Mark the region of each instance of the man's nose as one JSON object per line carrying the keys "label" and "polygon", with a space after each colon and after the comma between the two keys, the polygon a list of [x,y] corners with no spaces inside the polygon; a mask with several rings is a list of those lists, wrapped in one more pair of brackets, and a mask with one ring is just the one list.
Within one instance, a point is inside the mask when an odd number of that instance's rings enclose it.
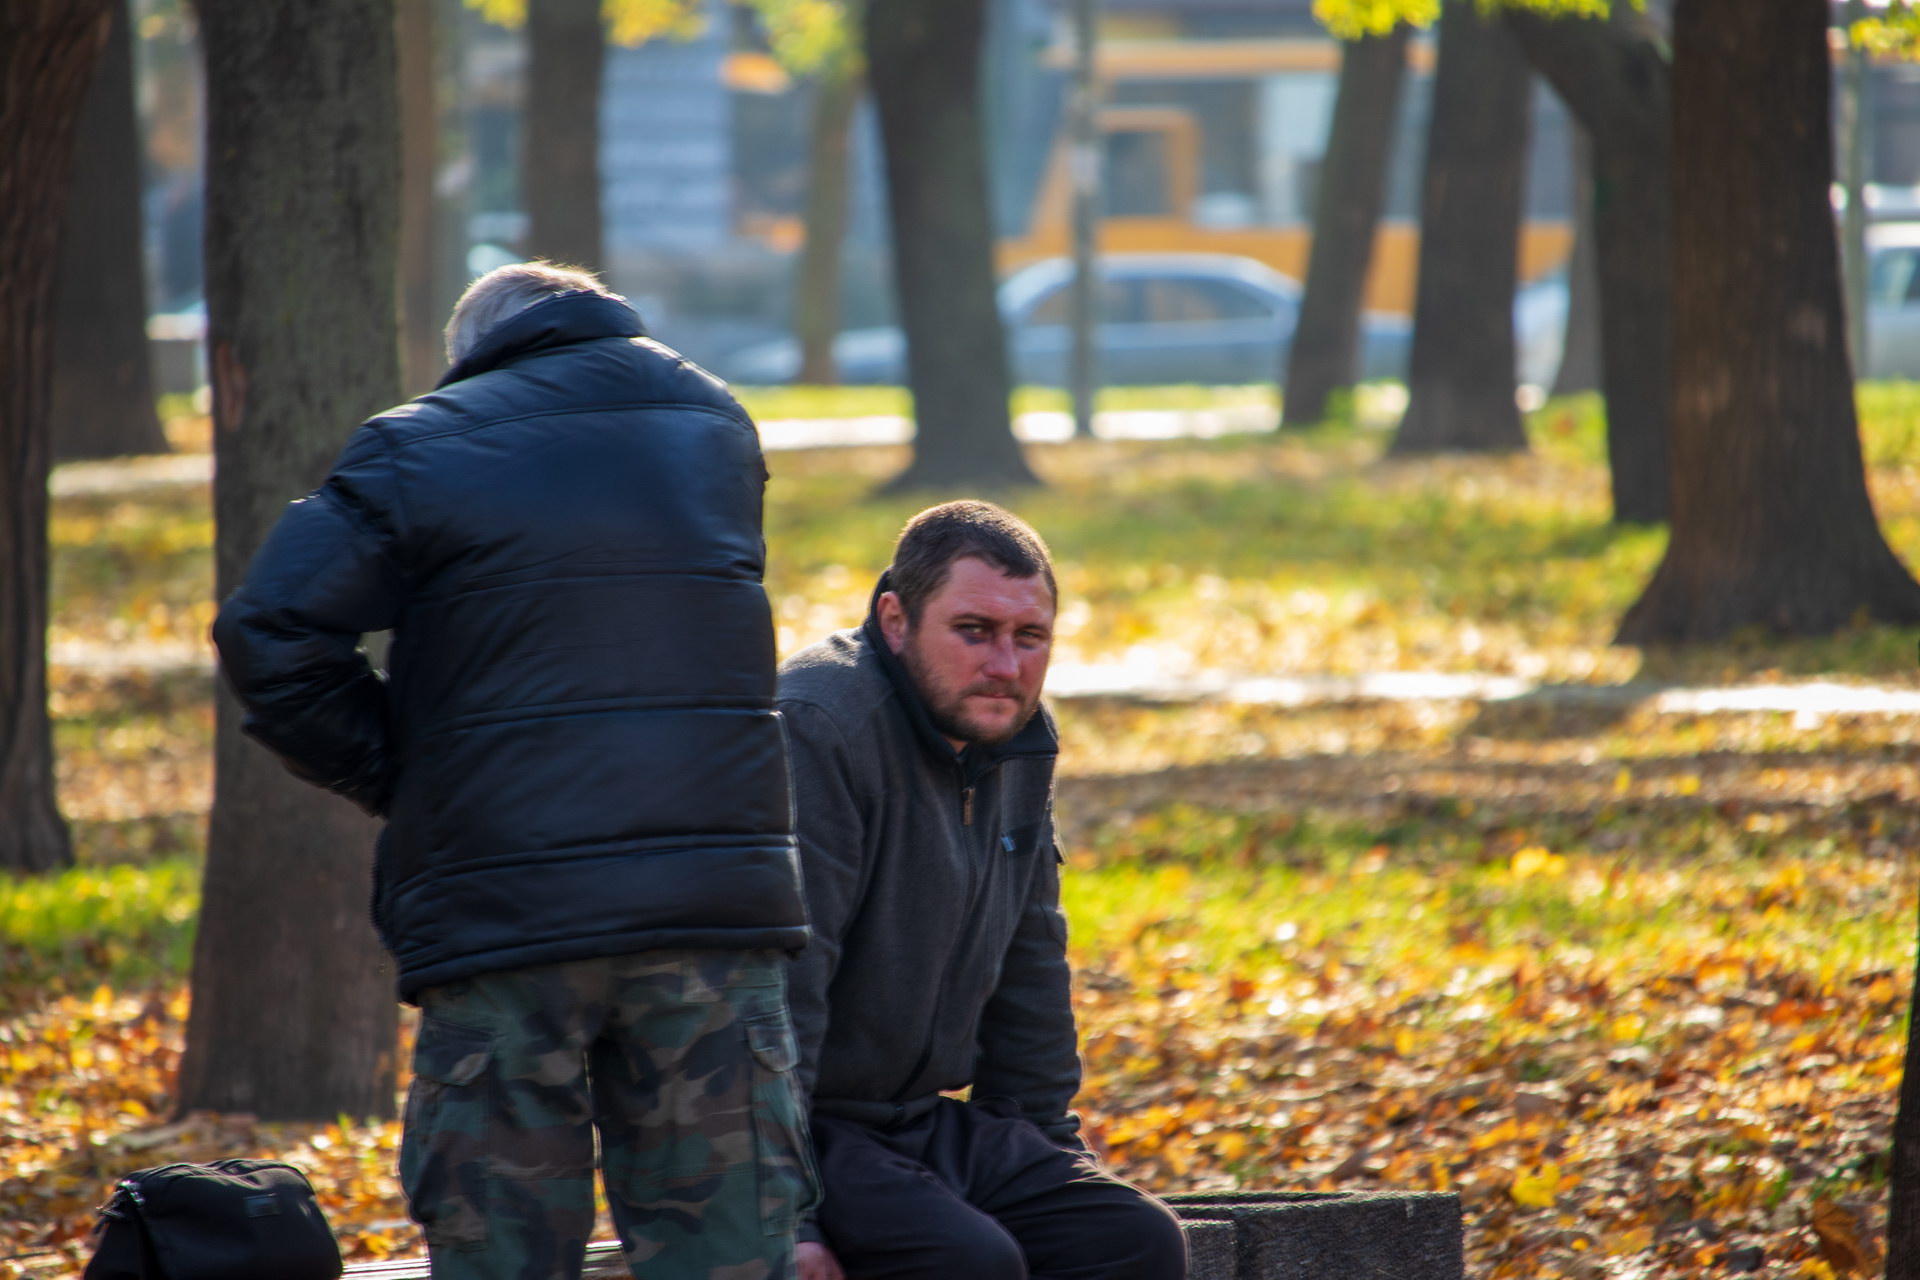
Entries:
{"label": "man's nose", "polygon": [[1012,680],[1018,675],[1019,668],[1014,641],[1010,636],[995,639],[992,643],[983,668],[983,674],[993,679]]}

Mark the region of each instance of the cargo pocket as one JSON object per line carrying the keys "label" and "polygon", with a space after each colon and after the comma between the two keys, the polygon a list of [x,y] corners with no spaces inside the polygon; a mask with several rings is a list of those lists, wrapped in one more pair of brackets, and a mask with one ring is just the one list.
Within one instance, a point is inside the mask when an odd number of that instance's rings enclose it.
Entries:
{"label": "cargo pocket", "polygon": [[430,1246],[476,1248],[487,1245],[488,1132],[492,1123],[489,1068],[495,1051],[491,1033],[422,1014],[414,1058],[415,1075],[406,1102],[399,1170],[411,1217],[420,1225]]}
{"label": "cargo pocket", "polygon": [[794,1068],[798,1060],[798,1045],[787,1010],[782,1006],[749,1015],[744,1021],[753,1064],[752,1114],[759,1211],[764,1235],[784,1235],[793,1232],[801,1216],[816,1207],[818,1181]]}

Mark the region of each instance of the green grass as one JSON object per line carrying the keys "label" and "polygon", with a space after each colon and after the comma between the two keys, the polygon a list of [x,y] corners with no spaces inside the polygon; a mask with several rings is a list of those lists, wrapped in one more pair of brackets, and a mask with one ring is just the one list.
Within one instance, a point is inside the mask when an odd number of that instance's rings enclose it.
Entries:
{"label": "green grass", "polygon": [[1912,874],[1868,828],[1811,815],[1760,832],[1709,808],[1675,814],[1649,810],[1608,815],[1536,814],[1522,826],[1479,816],[1467,804],[1363,820],[1305,808],[1255,810],[1175,804],[1107,815],[1090,829],[1062,881],[1078,963],[1157,984],[1168,966],[1207,975],[1299,971],[1303,954],[1351,968],[1377,982],[1445,982],[1433,970],[1464,962],[1509,970],[1532,955],[1585,964],[1618,978],[1659,973],[1679,954],[1779,965],[1829,981],[1886,970],[1913,953],[1911,918],[1888,904],[1911,900]]}
{"label": "green grass", "polygon": [[[1334,424],[1303,433],[1164,442],[1083,442],[1028,450],[1047,488],[1003,496],[1050,539],[1064,591],[1060,660],[1141,660],[1178,674],[1183,665],[1254,674],[1343,674],[1384,669],[1482,671],[1551,680],[1612,682],[1640,678],[1703,683],[1775,674],[1914,683],[1917,629],[1859,625],[1813,641],[1746,635],[1686,654],[1612,647],[1616,625],[1660,560],[1665,532],[1609,524],[1600,402],[1592,395],[1553,401],[1530,418],[1532,457],[1386,462],[1382,432]],[[212,515],[205,485],[158,485],[129,494],[60,497],[53,511],[52,638],[98,650],[155,642],[174,652],[202,652],[213,610]],[[212,725],[204,677],[100,683],[63,673],[53,702],[68,811],[82,822],[88,855],[102,861],[190,849]],[[970,491],[876,496],[906,454],[893,448],[773,453],[767,508],[769,580],[783,654],[858,621],[900,525],[924,504]],[[1874,383],[1860,389],[1865,443],[1883,526],[1896,550],[1920,563],[1920,387]],[[759,412],[866,412],[898,388],[777,388]],[[1107,400],[1119,404],[1236,403],[1271,395],[1257,388],[1113,388]],[[1110,744],[1123,753],[1148,729]],[[1193,733],[1189,756],[1209,746]]]}
{"label": "green grass", "polygon": [[[1691,655],[1639,654],[1609,647],[1618,620],[1645,585],[1664,548],[1664,531],[1609,524],[1603,410],[1595,394],[1555,400],[1528,419],[1535,452],[1529,459],[1383,463],[1384,433],[1333,424],[1304,433],[1194,441],[1036,446],[1028,451],[1050,488],[1005,497],[1046,534],[1062,562],[1069,614],[1061,631],[1067,656],[1110,659],[1139,644],[1158,645],[1203,665],[1250,671],[1339,672],[1374,669],[1471,669],[1569,679],[1719,680],[1768,673],[1913,679],[1916,629],[1858,626],[1821,640],[1784,642],[1754,634]],[[127,497],[74,497],[55,506],[55,636],[110,644],[150,638],[200,644],[211,613],[211,521],[205,489],[184,485]],[[903,464],[901,449],[774,454],[768,506],[769,578],[787,651],[857,619],[900,524],[924,503],[965,491],[876,498],[874,490]],[[1860,389],[1864,451],[1874,471],[1877,506],[1889,541],[1912,562],[1920,559],[1920,387],[1869,383]],[[907,394],[899,387],[742,388],[742,397],[760,417],[905,413]],[[1102,402],[1110,408],[1272,404],[1271,387],[1108,388]],[[1018,408],[1065,408],[1063,392],[1025,388]]]}
{"label": "green grass", "polygon": [[139,865],[81,866],[45,877],[0,877],[0,968],[6,975],[0,987],[0,1011],[44,1001],[65,993],[91,991],[97,983],[125,989],[158,978],[184,978],[188,970],[200,890],[200,859],[191,855],[172,855]]}
{"label": "green grass", "polygon": [[[1665,549],[1665,530],[1610,524],[1600,401],[1585,396],[1552,402],[1529,419],[1536,452],[1526,459],[1384,462],[1381,434],[1331,426],[1300,436],[1038,447],[1028,452],[1049,488],[1008,499],[1046,535],[1061,563],[1069,613],[1061,631],[1067,650],[1078,656],[1109,659],[1140,643],[1162,645],[1204,665],[1251,671],[1479,670],[1563,679],[1718,681],[1775,673],[1912,681],[1920,629],[1857,625],[1828,638],[1784,641],[1757,633],[1682,655],[1612,649],[1619,618],[1640,593]],[[901,450],[776,456],[769,508],[770,586],[787,605],[783,643],[853,621],[902,521],[925,502],[967,494],[960,488],[906,497],[872,495],[902,462]],[[1888,540],[1911,563],[1920,561],[1920,391],[1874,384],[1861,391],[1877,506]]]}
{"label": "green grass", "polygon": [[[1551,462],[1380,465],[1377,441],[1330,429],[1304,441],[1245,438],[1168,445],[1118,444],[1032,449],[1050,487],[1010,500],[1047,537],[1060,563],[1068,610],[1062,638],[1085,657],[1110,657],[1142,641],[1176,647],[1204,665],[1250,670],[1346,671],[1382,667],[1470,667],[1481,664],[1455,650],[1464,623],[1499,627],[1509,648],[1601,647],[1657,560],[1664,539],[1660,531],[1616,529],[1605,521],[1604,492],[1583,476],[1556,473]],[[860,457],[776,456],[769,506],[770,584],[777,600],[790,601],[795,641],[814,618],[857,618],[866,591],[906,516],[932,500],[966,495],[963,489],[903,497],[870,496],[897,460],[874,452]]]}
{"label": "green grass", "polygon": [[1875,467],[1910,466],[1920,461],[1920,382],[1867,382],[1859,385],[1856,396],[1862,429],[1863,450],[1869,465]]}
{"label": "green grass", "polygon": [[95,641],[115,643],[146,639],[203,639],[213,611],[213,521],[209,489],[199,485],[166,485],[124,495],[83,495],[57,499],[48,528],[53,548],[51,586],[55,630],[79,633]]}

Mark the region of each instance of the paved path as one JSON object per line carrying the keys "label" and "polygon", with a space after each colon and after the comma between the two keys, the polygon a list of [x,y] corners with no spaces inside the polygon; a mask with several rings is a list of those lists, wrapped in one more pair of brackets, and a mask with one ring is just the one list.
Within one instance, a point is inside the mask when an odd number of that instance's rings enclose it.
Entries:
{"label": "paved path", "polygon": [[[178,454],[62,465],[54,471],[49,490],[56,497],[136,492],[151,487],[207,483],[212,474],[212,457],[207,454]],[[1271,432],[1276,424],[1273,409],[1256,406],[1230,406],[1210,409],[1114,411],[1095,415],[1095,435],[1111,439],[1210,438],[1233,433]],[[811,448],[902,444],[911,438],[911,420],[902,416],[872,416],[834,419],[778,419],[759,422],[763,446],[770,452]],[[1059,442],[1072,438],[1072,415],[1062,412],[1036,412],[1019,415],[1014,422],[1015,434],[1027,442]]]}
{"label": "paved path", "polygon": [[1660,714],[1775,712],[1814,715],[1920,715],[1920,689],[1814,681],[1692,687],[1638,681],[1613,685],[1546,683],[1512,677],[1443,672],[1387,671],[1348,676],[1243,676],[1205,671],[1182,677],[1162,677],[1129,665],[1060,664],[1049,674],[1048,691],[1052,698],[1123,698],[1157,702],[1213,702],[1294,707],[1363,702],[1525,702],[1569,706],[1622,707],[1643,705]]}
{"label": "paved path", "polygon": [[[1095,414],[1094,435],[1110,439],[1214,438],[1223,435],[1273,431],[1277,416],[1271,407],[1233,406],[1199,410],[1112,411]],[[830,446],[901,444],[912,438],[909,418],[878,416],[840,419],[772,420],[759,423],[763,445],[769,451]],[[1026,442],[1061,442],[1072,438],[1072,416],[1065,412],[1030,412],[1014,418],[1014,434]]]}
{"label": "paved path", "polygon": [[[1543,683],[1511,677],[1442,672],[1388,671],[1349,676],[1253,676],[1204,671],[1175,677],[1155,674],[1136,665],[1060,662],[1049,672],[1048,697],[1055,700],[1120,699],[1172,704],[1205,702],[1296,707],[1348,704],[1441,702],[1526,703],[1580,707],[1644,707],[1660,715],[1771,712],[1817,716],[1840,715],[1889,716],[1920,715],[1920,688],[1846,684],[1819,681],[1692,687],[1643,682],[1608,685]],[[212,671],[212,655],[207,647],[176,643],[140,642],[117,646],[80,643],[55,644],[48,655],[53,666],[107,676],[141,671],[162,674]]]}
{"label": "paved path", "polygon": [[[1920,715],[1920,688],[1844,684],[1828,681],[1785,682],[1721,687],[1686,687],[1644,682],[1610,685],[1542,683],[1518,678],[1464,673],[1385,671],[1349,676],[1277,676],[1209,671],[1172,675],[1136,664],[1062,662],[1054,666],[1047,685],[1053,699],[1127,699],[1173,703],[1210,702],[1294,707],[1375,702],[1526,702],[1553,705],[1613,707],[1645,706],[1659,714],[1774,712],[1807,715]],[[55,496],[130,493],[149,488],[206,483],[213,469],[209,455],[184,454],[66,465],[55,469],[50,488]],[[98,673],[211,671],[212,656],[205,646],[143,642],[119,646],[56,644],[49,655],[53,665]],[[1162,438],[1272,429],[1272,412],[1251,407],[1200,411],[1145,411],[1100,414],[1095,427],[1108,437]],[[773,420],[760,425],[769,450],[904,441],[910,426],[905,418]],[[1070,417],[1062,413],[1022,414],[1016,428],[1029,440],[1066,439],[1071,431]]]}

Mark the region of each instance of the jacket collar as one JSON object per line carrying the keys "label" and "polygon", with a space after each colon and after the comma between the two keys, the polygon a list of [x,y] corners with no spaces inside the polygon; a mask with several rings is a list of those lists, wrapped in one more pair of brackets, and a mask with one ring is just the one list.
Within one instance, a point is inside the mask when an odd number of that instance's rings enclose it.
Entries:
{"label": "jacket collar", "polygon": [[963,768],[969,780],[979,777],[1004,760],[1017,757],[1054,756],[1058,754],[1058,736],[1052,717],[1043,702],[1026,724],[1010,741],[991,746],[970,744],[964,751],[956,751],[933,723],[924,700],[910,673],[889,645],[877,619],[877,601],[882,594],[891,590],[890,571],[883,571],[870,598],[869,613],[861,628],[862,635],[894,688],[901,708],[923,749],[936,761]]}
{"label": "jacket collar", "polygon": [[547,348],[601,338],[645,336],[645,330],[637,313],[623,300],[582,290],[555,295],[520,311],[487,331],[474,349],[439,380],[436,389],[498,367],[512,358]]}

